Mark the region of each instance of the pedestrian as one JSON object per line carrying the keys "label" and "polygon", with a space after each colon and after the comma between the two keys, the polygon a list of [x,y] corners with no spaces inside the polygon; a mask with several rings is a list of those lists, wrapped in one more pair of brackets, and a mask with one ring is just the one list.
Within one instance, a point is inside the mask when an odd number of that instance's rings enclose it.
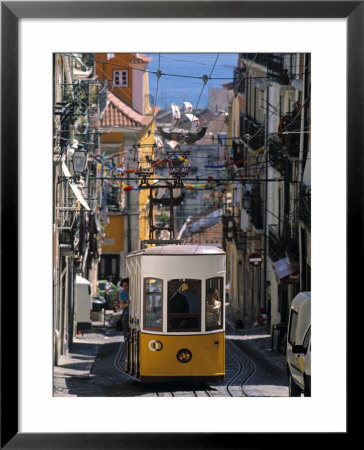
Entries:
{"label": "pedestrian", "polygon": [[122,276],[120,276],[120,278],[118,282],[117,283],[117,287],[119,292],[121,292],[123,289],[122,284],[121,286],[122,280],[125,278]]}
{"label": "pedestrian", "polygon": [[126,342],[129,326],[129,307],[130,303],[129,290],[129,278],[125,278],[121,280],[121,286],[123,290],[119,292],[119,306],[122,311],[122,321],[124,337],[124,342]]}
{"label": "pedestrian", "polygon": [[111,298],[112,284],[111,286],[112,280],[112,276],[108,276],[107,279],[105,286],[105,293],[106,305],[108,309],[111,307]]}

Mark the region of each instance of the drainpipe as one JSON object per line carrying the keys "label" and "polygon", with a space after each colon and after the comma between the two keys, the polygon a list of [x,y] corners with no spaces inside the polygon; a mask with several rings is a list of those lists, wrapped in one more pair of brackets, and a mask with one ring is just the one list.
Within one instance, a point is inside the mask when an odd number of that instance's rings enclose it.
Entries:
{"label": "drainpipe", "polygon": [[[301,131],[300,138],[299,164],[298,177],[298,183],[296,183],[296,201],[299,197],[301,184],[303,179],[303,155],[304,151],[305,123],[306,110],[307,110],[305,103],[306,99],[306,54],[303,54],[303,65],[304,69],[303,74],[303,90],[302,95],[303,103],[301,112],[301,116],[300,131]],[[302,291],[303,284],[302,279],[302,250],[302,231],[299,225],[299,231],[298,235],[299,243],[298,242],[299,250],[299,274],[300,278],[299,282],[300,286],[300,291]],[[297,202],[294,203],[297,205]],[[298,216],[297,221],[298,223]]]}
{"label": "drainpipe", "polygon": [[63,55],[63,61],[65,68],[65,74],[67,83],[70,87],[70,91],[72,98],[73,100],[74,98],[73,85],[72,83],[71,70],[69,62],[69,59],[67,55]]}
{"label": "drainpipe", "polygon": [[[305,99],[306,91],[306,70],[304,70],[303,75],[303,80],[302,87],[303,85],[302,100],[303,98],[301,113],[301,119],[300,128],[301,132],[300,137],[299,163],[299,177],[297,181],[301,184],[303,177],[303,160],[304,142],[304,138],[305,132],[304,134],[305,120],[305,114],[306,108],[305,104],[306,98]],[[306,56],[307,55],[303,54],[303,65],[305,69],[306,63]]]}
{"label": "drainpipe", "polygon": [[267,86],[266,103],[265,126],[265,140],[264,144],[265,152],[265,167],[264,202],[263,214],[264,226],[263,234],[264,242],[264,247],[263,270],[263,278],[261,281],[261,291],[263,294],[263,302],[261,302],[261,306],[265,308],[267,307],[266,302],[266,289],[267,267],[267,211],[268,179],[268,174],[269,148],[268,150],[269,142],[269,83]]}
{"label": "drainpipe", "polygon": [[[130,191],[127,191],[127,212],[128,210],[127,219],[127,253],[130,253],[131,249],[131,216],[130,212],[131,212],[130,208],[131,206],[130,195]],[[129,186],[129,176],[130,178],[129,172],[127,172],[127,183]]]}

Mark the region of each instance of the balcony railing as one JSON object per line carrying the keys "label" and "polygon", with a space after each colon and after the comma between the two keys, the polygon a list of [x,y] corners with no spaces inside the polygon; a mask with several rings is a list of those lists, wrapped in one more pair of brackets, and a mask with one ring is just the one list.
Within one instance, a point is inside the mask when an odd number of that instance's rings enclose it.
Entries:
{"label": "balcony railing", "polygon": [[61,153],[63,154],[69,144],[70,140],[70,125],[73,113],[73,107],[71,103],[62,102],[55,105],[55,110],[54,114],[60,116],[60,135],[59,133]]}
{"label": "balcony railing", "polygon": [[264,144],[264,125],[260,123],[255,120],[251,116],[245,115],[241,115],[240,120],[240,134],[242,138],[251,149],[256,150],[260,149]]}
{"label": "balcony railing", "polygon": [[280,83],[282,82],[282,78],[284,66],[284,54],[278,53],[258,53],[260,54],[252,53],[243,53],[239,55],[244,59],[246,59],[255,63],[263,66],[267,68],[267,75],[269,80],[275,81]]}
{"label": "balcony railing", "polygon": [[263,228],[263,201],[260,196],[259,194],[255,194],[253,193],[251,197],[251,219],[252,223],[257,230],[262,230]]}
{"label": "balcony railing", "polygon": [[233,226],[233,234],[236,248],[238,249],[236,250],[244,250],[246,241],[244,238],[244,234],[240,227],[240,225],[234,221]]}
{"label": "balcony railing", "polygon": [[285,256],[284,247],[284,242],[282,238],[278,233],[277,226],[275,225],[269,225],[268,230],[268,244],[269,242],[268,249],[268,254],[272,261],[276,261],[284,257]]}
{"label": "balcony railing", "polygon": [[232,143],[233,155],[233,159],[236,164],[237,167],[242,167],[246,161],[244,160],[247,156],[247,151],[242,139],[235,139]]}
{"label": "balcony railing", "polygon": [[311,229],[311,194],[309,190],[303,186],[302,186],[300,191],[299,200],[299,206],[298,210],[299,220],[306,225],[309,230]]}
{"label": "balcony railing", "polygon": [[268,230],[268,237],[269,241],[268,253],[272,261],[276,261],[289,255],[293,260],[299,260],[299,253],[297,236],[294,235],[293,229],[287,222],[284,227],[281,235],[279,235],[277,229],[277,225],[269,225]]}
{"label": "balcony railing", "polygon": [[272,138],[269,143],[269,161],[272,167],[279,171],[284,177],[287,182],[292,182],[292,163],[287,156],[287,151],[285,147],[281,144],[278,138]]}

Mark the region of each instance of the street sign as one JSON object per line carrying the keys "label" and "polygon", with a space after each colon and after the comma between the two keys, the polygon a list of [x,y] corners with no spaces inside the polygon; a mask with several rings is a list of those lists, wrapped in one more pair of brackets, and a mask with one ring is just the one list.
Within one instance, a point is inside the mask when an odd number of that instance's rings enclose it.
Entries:
{"label": "street sign", "polygon": [[252,253],[249,258],[249,262],[251,265],[255,267],[260,266],[263,261],[263,256],[258,253]]}

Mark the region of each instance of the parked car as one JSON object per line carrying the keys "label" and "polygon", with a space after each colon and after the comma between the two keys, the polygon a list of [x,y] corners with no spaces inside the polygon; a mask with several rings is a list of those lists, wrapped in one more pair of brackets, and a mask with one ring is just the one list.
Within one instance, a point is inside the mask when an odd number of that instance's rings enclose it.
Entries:
{"label": "parked car", "polygon": [[[115,308],[118,301],[118,290],[117,286],[113,283],[111,282],[110,303],[105,306],[109,309],[113,309]],[[98,280],[97,285],[98,283],[98,295],[105,298],[106,299],[105,285],[106,285],[107,280]]]}
{"label": "parked car", "polygon": [[294,397],[301,396],[302,392],[307,397],[311,396],[311,292],[301,292],[293,299],[290,310],[287,340],[287,372],[289,379],[289,396]]}

